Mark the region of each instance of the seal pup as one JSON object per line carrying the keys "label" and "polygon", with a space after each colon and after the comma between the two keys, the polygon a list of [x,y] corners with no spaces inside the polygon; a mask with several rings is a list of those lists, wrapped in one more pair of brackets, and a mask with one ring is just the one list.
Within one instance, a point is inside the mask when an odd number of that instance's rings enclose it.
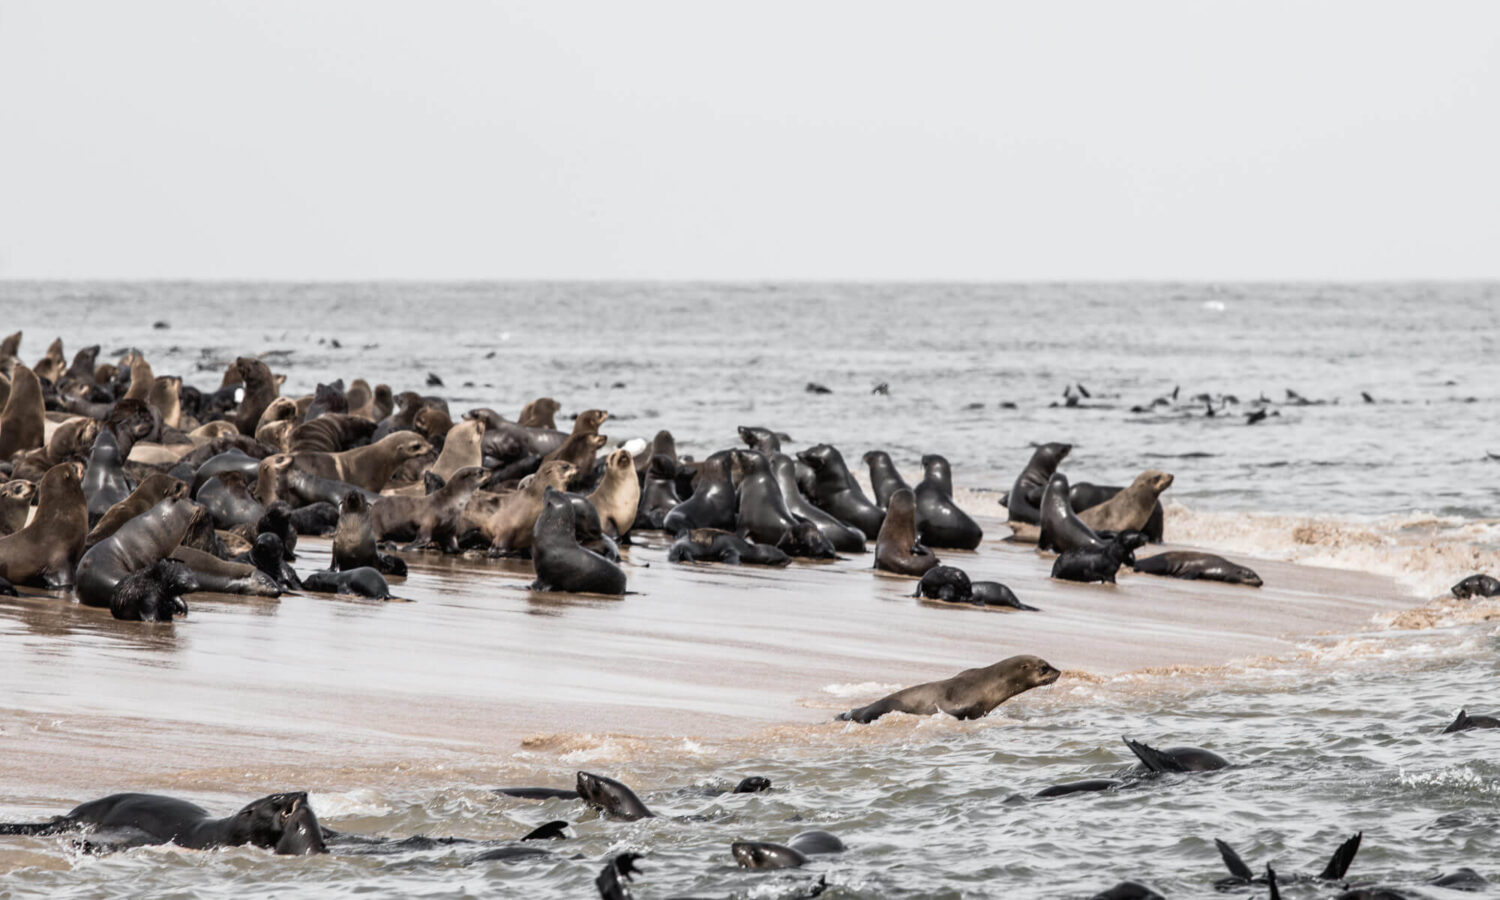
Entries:
{"label": "seal pup", "polygon": [[913,596],[939,600],[946,602],[968,602],[972,595],[972,585],[968,574],[956,567],[944,565],[937,565],[928,570],[920,579]]}
{"label": "seal pup", "polygon": [[789,555],[776,547],[751,543],[733,533],[719,529],[702,528],[698,529],[684,529],[678,532],[668,553],[668,561],[673,563],[706,561],[711,562],[715,561],[733,565],[749,564],[779,567],[788,565],[792,559]]}
{"label": "seal pup", "polygon": [[334,534],[331,551],[331,569],[337,571],[373,567],[386,574],[405,576],[408,566],[402,558],[379,553],[377,547],[377,538],[372,524],[371,505],[361,493],[351,492],[344,497],[340,504],[338,522]]}
{"label": "seal pup", "polygon": [[1463,579],[1451,588],[1452,594],[1459,599],[1469,599],[1476,596],[1487,597],[1500,595],[1500,580],[1485,574],[1474,574]]}
{"label": "seal pup", "polygon": [[308,591],[364,597],[383,600],[392,599],[388,584],[378,569],[367,566],[363,566],[339,571],[320,571],[311,573],[308,577],[302,580],[302,588]]}
{"label": "seal pup", "polygon": [[164,499],[148,510],[124,523],[115,533],[96,544],[84,553],[77,567],[75,593],[80,602],[87,606],[110,607],[117,584],[129,576],[147,568],[168,555],[182,542],[195,510],[191,502],[179,499]]}
{"label": "seal pup", "polygon": [[12,373],[9,394],[0,413],[0,460],[8,460],[16,453],[40,448],[44,445],[46,429],[45,405],[40,381],[31,368],[17,364]]}
{"label": "seal pup", "polygon": [[116,620],[170,622],[176,614],[187,615],[189,610],[180,595],[201,589],[196,576],[187,564],[177,559],[162,558],[149,567],[126,577],[115,587],[109,606],[112,615]]}
{"label": "seal pup", "polygon": [[811,523],[819,530],[836,552],[866,553],[866,537],[863,531],[844,522],[810,502],[799,487],[795,464],[790,457],[780,453],[770,455],[770,466],[788,509],[797,518]]}
{"label": "seal pup", "polygon": [[1144,530],[1158,505],[1160,494],[1172,485],[1173,475],[1157,470],[1145,470],[1130,485],[1104,502],[1090,507],[1077,514],[1082,522],[1095,531],[1106,530],[1113,531]]}
{"label": "seal pup", "polygon": [[1209,580],[1260,587],[1263,583],[1261,579],[1253,570],[1212,554],[1189,551],[1170,551],[1135,561],[1131,566],[1135,572],[1193,580],[1197,579]]}
{"label": "seal pup", "polygon": [[30,523],[15,533],[0,538],[0,577],[14,583],[43,585],[50,588],[65,588],[74,584],[75,566],[83,555],[83,544],[88,531],[87,503],[80,482],[80,466],[76,463],[63,463],[50,469],[37,487],[37,510]]}
{"label": "seal pup", "polygon": [[37,494],[37,483],[28,480],[14,479],[0,484],[0,537],[13,534],[24,528],[30,514],[30,509]]}
{"label": "seal pup", "polygon": [[1082,546],[1067,550],[1056,558],[1050,576],[1055,579],[1086,583],[1097,582],[1116,584],[1116,572],[1125,561],[1129,551],[1119,542],[1111,542],[1102,551]]}
{"label": "seal pup", "polygon": [[1037,544],[1039,550],[1061,553],[1077,548],[1104,553],[1110,544],[1081,521],[1068,504],[1068,479],[1060,473],[1054,473],[1043,492],[1040,507],[1040,531]]}
{"label": "seal pup", "polygon": [[166,499],[183,499],[187,493],[187,484],[166,474],[156,473],[143,480],[132,493],[119,503],[110,508],[87,535],[84,544],[85,551],[112,534],[126,522]]}
{"label": "seal pup", "polygon": [[947,458],[934,454],[923,455],[924,477],[914,490],[918,536],[924,544],[937,548],[972,550],[978,547],[983,535],[981,527],[953,502],[951,470]]}
{"label": "seal pup", "polygon": [[1485,716],[1469,716],[1464,709],[1460,711],[1454,721],[1441,732],[1445,734],[1475,729],[1485,729],[1500,728],[1500,718]]}
{"label": "seal pup", "polygon": [[692,495],[672,509],[663,519],[662,528],[674,534],[684,530],[707,528],[734,530],[736,522],[737,499],[733,476],[739,464],[734,454],[738,451],[724,450],[715,453],[696,465],[697,473],[694,477]]}
{"label": "seal pup", "polygon": [[747,869],[773,869],[801,867],[809,861],[808,857],[812,855],[842,852],[846,847],[837,836],[823,830],[812,830],[799,833],[784,845],[770,842],[736,841],[731,844],[731,854],[739,867]]}
{"label": "seal pup", "polygon": [[797,453],[796,458],[810,467],[814,476],[812,499],[820,507],[840,520],[859,528],[871,541],[878,538],[884,518],[882,510],[870,501],[849,472],[839,451],[830,445],[820,444]]}
{"label": "seal pup", "polygon": [[905,688],[866,706],[850,710],[837,716],[837,720],[870,723],[888,713],[900,712],[918,715],[931,715],[942,712],[962,720],[982,717],[1013,696],[1034,688],[1055,683],[1061,672],[1037,656],[1017,655],[985,667],[966,670],[950,678]]}
{"label": "seal pup", "polygon": [[625,574],[618,566],[598,554],[579,545],[576,537],[573,505],[564,494],[549,486],[545,490],[543,507],[535,523],[533,534],[532,557],[537,576],[530,588],[535,591],[583,592],[618,595],[625,593],[626,583]]}
{"label": "seal pup", "polygon": [[310,809],[306,792],[278,793],[256,800],[226,818],[212,818],[205,809],[184,800],[162,796],[136,793],[115,794],[77,806],[68,813],[42,823],[0,824],[0,835],[56,835],[86,829],[128,831],[136,845],[170,844],[193,850],[250,845],[272,850],[280,855],[307,855],[327,852],[318,822]]}
{"label": "seal pup", "polygon": [[875,568],[903,575],[921,576],[940,562],[934,553],[918,541],[916,534],[915,499],[911,490],[898,490],[891,497],[889,506],[876,539]]}
{"label": "seal pup", "polygon": [[1009,521],[1035,525],[1040,524],[1040,504],[1043,493],[1061,461],[1071,452],[1071,445],[1064,443],[1048,443],[1040,446],[1035,450],[1023,472],[1019,475],[1006,499]]}
{"label": "seal pup", "polygon": [[896,469],[890,456],[885,450],[871,450],[863,454],[863,460],[868,467],[876,504],[883,509],[888,508],[890,496],[897,490],[910,488]]}
{"label": "seal pup", "polygon": [[641,504],[642,493],[641,484],[637,477],[634,459],[627,450],[621,448],[612,451],[606,459],[604,476],[599,485],[587,498],[598,512],[605,535],[624,544],[635,524]]}
{"label": "seal pup", "polygon": [[457,533],[462,514],[470,498],[489,474],[481,466],[468,466],[455,471],[447,482],[435,491],[422,497],[404,496],[385,496],[370,506],[370,525],[377,539],[406,542],[403,549],[410,550],[431,545],[447,552],[458,552]]}
{"label": "seal pup", "polygon": [[303,586],[299,576],[287,561],[284,547],[281,540],[276,534],[268,532],[257,536],[248,554],[249,562],[276,581],[279,587],[284,590],[301,590]]}

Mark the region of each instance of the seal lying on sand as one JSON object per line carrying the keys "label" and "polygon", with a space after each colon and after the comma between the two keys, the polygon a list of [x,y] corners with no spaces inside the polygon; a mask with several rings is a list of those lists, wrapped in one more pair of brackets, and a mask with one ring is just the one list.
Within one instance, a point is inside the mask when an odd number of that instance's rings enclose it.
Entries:
{"label": "seal lying on sand", "polygon": [[989,666],[966,670],[950,678],[906,688],[871,704],[839,714],[838,720],[869,723],[890,712],[902,712],[918,715],[931,715],[942,712],[960,719],[980,718],[1011,697],[1036,687],[1052,684],[1062,673],[1036,656],[1021,655],[1008,658]]}
{"label": "seal lying on sand", "polygon": [[810,855],[842,852],[846,847],[837,836],[823,830],[812,830],[797,834],[785,845],[768,842],[737,841],[731,844],[731,853],[738,865],[746,869],[773,869],[801,867],[807,863]]}
{"label": "seal lying on sand", "polygon": [[1007,586],[994,581],[971,582],[967,574],[956,567],[940,565],[934,567],[923,575],[913,595],[952,603],[967,603],[980,606],[1006,607],[1037,612],[1037,608],[1022,603]]}
{"label": "seal lying on sand", "polygon": [[274,794],[252,802],[230,816],[217,819],[193,803],[164,796],[135,793],[116,794],[80,805],[67,814],[43,823],[0,824],[0,835],[50,835],[91,828],[101,831],[112,829],[123,831],[134,845],[171,844],[189,849],[209,849],[219,847],[253,845],[284,855],[307,855],[327,852],[321,829],[308,804],[306,792]]}
{"label": "seal lying on sand", "polygon": [[1263,580],[1252,570],[1212,554],[1187,551],[1170,551],[1136,561],[1132,566],[1133,571],[1192,580],[1196,579],[1211,580],[1261,587]]}
{"label": "seal lying on sand", "polygon": [[721,562],[732,565],[787,566],[791,561],[791,557],[776,547],[752,543],[731,532],[710,528],[684,529],[678,533],[668,553],[668,562],[696,561]]}

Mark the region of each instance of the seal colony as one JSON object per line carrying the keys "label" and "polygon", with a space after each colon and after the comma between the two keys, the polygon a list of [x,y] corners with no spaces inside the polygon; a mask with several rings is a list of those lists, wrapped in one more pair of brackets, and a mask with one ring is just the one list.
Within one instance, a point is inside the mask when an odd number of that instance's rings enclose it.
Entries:
{"label": "seal colony", "polygon": [[[679,454],[669,431],[633,445],[607,435],[608,411],[586,409],[566,433],[556,427],[560,404],[548,397],[531,400],[514,422],[489,408],[455,411],[443,397],[362,382],[321,384],[309,396],[280,396],[286,376],[253,356],[236,358],[213,389],[155,373],[139,352],[99,367],[95,347],[66,367],[58,344],[32,369],[13,361],[0,436],[4,536],[0,536],[0,585],[56,591],[122,620],[164,623],[187,613],[186,595],[208,592],[268,596],[300,590],[385,599],[407,568],[402,553],[430,552],[531,560],[534,590],[629,598],[631,536],[653,531],[672,537],[671,562],[809,566],[841,554],[870,561],[868,568],[912,579],[913,597],[948,605],[1035,611],[1000,582],[977,580],[937,557],[981,547],[985,532],[955,501],[949,459],[926,453],[915,488],[907,483],[886,451],[865,452],[874,500],[853,477],[839,448],[824,442],[792,455],[781,448],[792,439],[761,424],[738,429],[745,447],[726,447],[698,459]],[[1124,488],[1070,482],[1060,469],[1068,444],[1039,446],[1006,498],[1015,539],[1036,541],[1038,569],[1066,579],[1110,583],[1118,572],[1259,586],[1260,577],[1242,565],[1203,552],[1168,551],[1136,559],[1135,550],[1164,538],[1160,496],[1174,476],[1149,469]],[[0,826],[0,834],[40,836],[89,829],[132,831],[98,850],[167,842],[191,849],[250,844],[284,854],[320,853],[340,845],[407,847],[406,841],[341,837],[319,825],[303,793],[276,794],[221,820],[184,801],[150,795],[112,795],[47,822]],[[1037,656],[1017,655],[889,694],[838,716],[852,729],[891,714],[980,718],[1019,693],[1055,684],[1061,672]],[[796,868],[843,850],[843,840],[825,831],[808,831],[774,841],[735,841],[728,853],[748,869]],[[580,773],[575,795],[588,808],[626,821],[657,816],[628,786],[606,777]],[[1155,748],[1128,741],[1142,765],[1129,781],[1224,768],[1225,760],[1202,748]],[[333,537],[333,570],[298,573],[298,536]],[[600,876],[602,896],[622,896],[633,867],[616,856]],[[473,863],[548,855],[509,842],[472,858]],[[1495,580],[1476,574],[1453,588],[1459,598],[1494,594]],[[1493,729],[1495,719],[1461,714],[1449,731]],[[1120,782],[1043,794],[1048,797],[1118,788]],[[560,838],[556,821],[537,830],[535,840]]]}

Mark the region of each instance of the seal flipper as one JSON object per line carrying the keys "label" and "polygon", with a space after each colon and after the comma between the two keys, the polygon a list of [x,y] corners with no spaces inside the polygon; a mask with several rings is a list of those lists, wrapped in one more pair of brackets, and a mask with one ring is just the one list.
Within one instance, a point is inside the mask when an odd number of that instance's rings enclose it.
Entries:
{"label": "seal flipper", "polygon": [[74,820],[60,816],[46,822],[38,823],[0,823],[0,835],[31,836],[43,836],[59,834],[77,828],[78,824]]}
{"label": "seal flipper", "polygon": [[1253,872],[1233,848],[1220,839],[1215,838],[1214,843],[1219,851],[1227,870],[1237,879],[1240,879],[1247,883],[1253,880]]}
{"label": "seal flipper", "polygon": [[1442,733],[1452,733],[1467,730],[1470,726],[1470,721],[1465,710],[1460,710],[1456,718]]}
{"label": "seal flipper", "polygon": [[520,838],[521,841],[565,839],[569,823],[563,820],[553,820],[542,825]]}
{"label": "seal flipper", "polygon": [[630,852],[617,855],[610,859],[594,881],[602,900],[629,900],[632,896],[627,884],[631,880],[631,876],[641,872],[634,864],[642,858],[641,854]]}
{"label": "seal flipper", "polygon": [[1318,877],[1323,880],[1342,880],[1358,852],[1362,839],[1362,831],[1340,845],[1330,859],[1326,868]]}
{"label": "seal flipper", "polygon": [[1169,755],[1147,745],[1128,738],[1122,738],[1127,746],[1150,771],[1157,774],[1166,773],[1180,773],[1188,771],[1179,761]]}
{"label": "seal flipper", "polygon": [[1269,864],[1266,865],[1266,874],[1269,891],[1269,900],[1281,900],[1276,874],[1274,868]]}

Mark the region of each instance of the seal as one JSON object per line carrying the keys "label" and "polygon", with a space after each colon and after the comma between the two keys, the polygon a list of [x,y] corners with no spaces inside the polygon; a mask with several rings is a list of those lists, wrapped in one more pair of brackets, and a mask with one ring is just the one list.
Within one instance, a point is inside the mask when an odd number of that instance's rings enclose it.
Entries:
{"label": "seal", "polygon": [[1260,587],[1263,581],[1253,570],[1212,554],[1187,551],[1170,551],[1135,561],[1131,568],[1137,572],[1192,580],[1196,579],[1209,580]]}
{"label": "seal", "polygon": [[897,490],[910,488],[896,469],[890,456],[886,451],[872,450],[865,453],[862,458],[868,467],[876,504],[883,509],[888,508],[890,496]]}
{"label": "seal", "polygon": [[232,369],[238,374],[243,385],[244,393],[232,421],[242,434],[253,437],[262,414],[279,393],[278,383],[267,365],[260,360],[248,357],[238,357]]}
{"label": "seal", "polygon": [[126,577],[115,587],[110,604],[110,612],[117,620],[170,622],[176,614],[187,615],[189,610],[180,595],[201,589],[198,580],[188,565],[178,559],[164,558],[157,561],[149,567]]}
{"label": "seal", "polygon": [[87,505],[80,482],[80,467],[75,463],[64,463],[49,469],[37,488],[37,510],[30,523],[16,533],[0,538],[0,577],[14,583],[37,584],[50,588],[65,588],[73,585],[75,565],[83,554],[83,543],[88,531]]}
{"label": "seal", "polygon": [[127,577],[149,567],[172,552],[181,542],[186,533],[194,511],[194,505],[186,500],[168,499],[160,502],[146,512],[127,521],[111,536],[102,540],[84,553],[77,567],[75,593],[80,602],[88,606],[109,607],[117,585]]}
{"label": "seal", "polygon": [[1027,465],[1015,482],[1006,500],[1009,520],[1035,525],[1040,523],[1040,505],[1042,496],[1051,478],[1060,463],[1071,450],[1071,445],[1064,443],[1048,443],[1040,446],[1035,450]]}
{"label": "seal", "polygon": [[297,542],[298,534],[292,520],[292,509],[286,501],[278,501],[266,507],[263,515],[254,524],[247,523],[232,530],[235,534],[251,542],[262,533],[274,533],[282,540],[286,561],[296,561],[295,549]]}
{"label": "seal", "polygon": [[1051,571],[1051,578],[1086,583],[1095,582],[1116,583],[1116,573],[1125,560],[1128,553],[1124,546],[1116,542],[1111,542],[1102,550],[1085,547],[1076,547],[1065,551],[1058,556]]}
{"label": "seal", "polygon": [[166,474],[157,473],[147,477],[123,500],[110,508],[86,536],[84,550],[90,548],[119,529],[124,523],[148,510],[164,499],[183,499],[187,493],[187,484]]}
{"label": "seal", "polygon": [[1036,608],[1020,601],[1007,585],[993,581],[974,581],[972,585],[971,603],[980,606],[1011,608],[1024,611],[1040,611]]}
{"label": "seal", "polygon": [[618,563],[620,559],[618,547],[614,541],[604,535],[602,524],[597,510],[584,494],[573,492],[563,492],[573,509],[575,529],[575,538],[581,547],[596,553],[613,563]]}
{"label": "seal", "polygon": [[1037,545],[1040,550],[1062,553],[1072,549],[1086,549],[1101,553],[1105,552],[1109,544],[1081,521],[1068,504],[1068,479],[1060,473],[1053,473],[1042,495],[1040,506],[1040,533]]}
{"label": "seal", "polygon": [[158,413],[165,428],[180,429],[183,423],[180,392],[181,388],[181,378],[176,376],[160,376],[154,378],[146,400],[147,404]]}
{"label": "seal", "polygon": [[575,431],[556,451],[544,457],[543,461],[567,461],[575,467],[576,473],[569,487],[577,487],[583,485],[592,479],[596,466],[597,453],[607,442],[606,436],[595,433],[580,433]]}
{"label": "seal", "polygon": [[576,774],[576,793],[587,805],[608,817],[625,821],[635,821],[656,816],[629,787],[614,779],[578,770]]}
{"label": "seal", "polygon": [[1036,656],[1017,655],[985,667],[966,670],[950,678],[905,688],[869,705],[839,714],[838,720],[869,723],[888,713],[899,712],[917,715],[931,715],[942,712],[962,720],[982,717],[1010,698],[1031,689],[1055,683],[1061,672]]}
{"label": "seal", "polygon": [[1485,597],[1500,595],[1500,580],[1486,574],[1474,574],[1463,579],[1451,588],[1451,592],[1457,599],[1469,599],[1476,596]]}
{"label": "seal", "polygon": [[1500,718],[1485,716],[1469,716],[1465,710],[1460,710],[1454,721],[1441,732],[1445,734],[1475,729],[1487,729],[1500,728]]}
{"label": "seal", "polygon": [[288,437],[288,452],[313,451],[335,453],[352,449],[368,441],[376,428],[373,422],[357,415],[330,413],[294,426]]}
{"label": "seal", "polygon": [[650,445],[635,457],[635,465],[639,479],[643,482],[652,459],[657,455],[662,455],[675,464],[677,457],[674,438],[668,430],[659,430],[653,439]]}
{"label": "seal", "polygon": [[284,590],[301,590],[303,586],[300,579],[295,571],[286,560],[286,553],[280,538],[276,534],[268,532],[257,536],[248,554],[249,560],[255,567],[276,581],[279,587]]}
{"label": "seal", "polygon": [[1171,474],[1155,470],[1146,470],[1136,477],[1132,484],[1102,503],[1092,506],[1077,514],[1080,520],[1091,529],[1113,531],[1144,530],[1158,504],[1159,495],[1172,484],[1174,478]]}
{"label": "seal", "polygon": [[123,469],[123,457],[114,433],[111,429],[105,428],[100,431],[92,449],[81,486],[87,498],[87,510],[89,518],[94,521],[103,516],[111,507],[127,498],[132,489]]}
{"label": "seal", "polygon": [[782,453],[774,453],[769,456],[772,474],[781,490],[783,499],[789,511],[797,518],[815,526],[835,552],[866,553],[866,537],[863,531],[842,521],[810,502],[799,487],[795,464],[791,458]]}
{"label": "seal", "polygon": [[668,561],[674,563],[689,561],[715,561],[733,565],[749,564],[781,567],[790,564],[791,556],[775,547],[750,543],[732,532],[709,528],[696,529],[684,529],[677,534],[668,554]]}
{"label": "seal", "polygon": [[339,379],[332,384],[319,383],[303,412],[303,421],[312,421],[329,414],[347,414],[350,408],[342,379]]}
{"label": "seal", "polygon": [[1214,771],[1228,767],[1228,761],[1209,750],[1193,747],[1177,747],[1160,750],[1128,738],[1123,738],[1126,745],[1141,762],[1133,771],[1134,774],[1188,773]]}
{"label": "seal", "polygon": [[0,414],[0,460],[8,460],[16,453],[40,448],[44,446],[46,427],[45,406],[41,384],[33,370],[17,363],[12,372],[10,390]]}
{"label": "seal", "polygon": [[278,597],[282,593],[276,581],[251,565],[224,560],[209,553],[183,544],[173,550],[170,558],[185,563],[192,571],[200,591],[247,596]]}
{"label": "seal", "polygon": [[340,595],[358,596],[384,600],[391,599],[389,586],[382,574],[373,567],[363,566],[336,572],[322,571],[312,573],[302,581],[303,590]]}
{"label": "seal", "polygon": [[478,465],[457,469],[441,488],[424,496],[384,496],[370,507],[370,524],[377,539],[405,542],[404,550],[411,550],[432,545],[446,552],[458,552],[458,530],[462,514],[470,498],[487,476],[487,470]]}
{"label": "seal", "polygon": [[[198,465],[191,478],[191,492],[195,494],[208,479],[226,471],[236,471],[243,475],[247,481],[258,483],[261,460],[246,453],[238,447],[230,447],[222,452],[214,453]],[[186,457],[184,461],[192,464]]]}
{"label": "seal", "polygon": [[937,548],[972,550],[978,547],[983,535],[981,527],[953,502],[951,470],[947,458],[934,454],[923,455],[924,477],[915,489],[917,531],[919,539],[926,545]]}
{"label": "seal", "polygon": [[908,576],[921,576],[940,562],[934,553],[916,539],[915,498],[911,490],[898,490],[891,497],[889,506],[876,539],[875,568]]}
{"label": "seal", "polygon": [[545,489],[543,507],[534,525],[532,555],[537,577],[531,586],[531,590],[620,595],[625,592],[626,580],[624,573],[618,566],[598,554],[579,545],[576,535],[575,517],[572,503],[563,493],[549,486]]}
{"label": "seal", "polygon": [[227,469],[208,479],[197,489],[194,500],[209,510],[217,529],[231,530],[241,525],[257,522],[265,513],[265,508],[252,496],[243,473]]}
{"label": "seal", "polygon": [[[1069,503],[1074,512],[1079,513],[1106,502],[1125,489],[1117,486],[1104,486],[1081,482],[1071,486],[1069,493]],[[1159,543],[1163,542],[1164,513],[1160,500],[1157,500],[1147,521],[1139,530],[1146,534],[1152,543]]]}
{"label": "seal", "polygon": [[291,511],[291,525],[299,535],[331,536],[336,529],[338,518],[338,506],[325,501],[317,501]]}
{"label": "seal", "polygon": [[[359,492],[352,492],[344,496],[339,508],[338,524],[334,534],[331,553],[331,566],[334,571],[366,567],[372,567],[395,574],[405,574],[405,562],[398,557],[391,557],[377,552],[377,540],[371,522],[371,504]],[[394,572],[398,564],[401,572]]]}
{"label": "seal", "polygon": [[1138,882],[1128,880],[1119,882],[1114,886],[1092,896],[1089,900],[1165,900],[1164,896],[1151,888]]}
{"label": "seal", "polygon": [[[1230,875],[1215,882],[1215,888],[1222,891],[1263,880],[1270,885],[1272,898],[1279,898],[1275,871],[1268,865],[1265,879],[1257,879],[1250,868],[1231,846],[1222,840],[1216,838],[1214,843]],[[1334,852],[1322,872],[1316,878],[1323,881],[1343,881],[1351,864],[1358,853],[1362,840],[1362,831],[1342,843]],[[1398,900],[1402,895],[1380,890],[1358,889],[1338,894],[1336,900]]]}
{"label": "seal", "polygon": [[430,444],[419,435],[408,432],[395,432],[370,445],[336,453],[305,451],[292,454],[294,468],[322,478],[340,481],[368,491],[378,492],[384,488],[398,467],[407,460],[421,457],[432,449]]}
{"label": "seal", "polygon": [[809,861],[808,857],[812,855],[842,852],[846,847],[838,837],[826,831],[812,830],[797,834],[785,845],[768,842],[737,841],[731,844],[731,854],[739,867],[747,869],[776,869],[801,867]]}
{"label": "seal", "polygon": [[786,549],[783,545],[791,538],[799,523],[786,504],[781,488],[773,476],[766,455],[752,450],[733,450],[733,460],[742,475],[738,485],[737,534],[754,542]]}
{"label": "seal", "polygon": [[523,408],[518,418],[518,424],[525,427],[556,429],[554,418],[555,414],[560,410],[560,404],[554,399],[550,397],[540,397],[526,404]]}
{"label": "seal", "polygon": [[737,467],[735,451],[724,450],[714,453],[697,465],[697,475],[693,478],[693,494],[670,511],[663,519],[662,529],[675,534],[681,531],[705,528],[734,530],[737,502],[732,470]]}
{"label": "seal", "polygon": [[939,600],[946,602],[968,602],[972,594],[972,586],[969,576],[960,569],[952,566],[939,565],[931,568],[921,577],[913,596]]}
{"label": "seal", "polygon": [[30,511],[37,494],[37,483],[26,480],[15,479],[0,484],[0,537],[16,533],[25,527]]}
{"label": "seal", "polygon": [[820,507],[840,520],[858,528],[872,541],[879,536],[884,515],[881,509],[870,501],[849,472],[838,449],[826,444],[820,444],[797,453],[797,459],[808,465],[814,474],[812,499]]}
{"label": "seal", "polygon": [[1112,779],[1090,779],[1049,786],[1033,796],[1037,799],[1045,799],[1071,795],[1078,793],[1101,792],[1121,786],[1124,782]]}
{"label": "seal", "polygon": [[620,542],[625,542],[636,521],[641,502],[642,490],[635,469],[634,459],[628,450],[621,448],[611,452],[605,462],[604,476],[599,485],[587,498],[598,512],[604,535]]}
{"label": "seal", "polygon": [[635,528],[662,529],[667,515],[682,502],[677,492],[676,485],[677,462],[664,454],[657,454],[652,457],[644,475]]}
{"label": "seal", "polygon": [[321,829],[309,806],[306,792],[273,794],[250,803],[229,817],[215,819],[199,806],[183,800],[163,796],[135,793],[115,794],[77,806],[69,812],[43,823],[0,824],[0,834],[21,835],[55,835],[91,828],[98,830],[127,830],[139,845],[171,844],[191,850],[250,845],[268,849],[282,855],[309,855],[327,852]]}
{"label": "seal", "polygon": [[450,428],[444,441],[442,449],[436,461],[429,470],[447,482],[451,480],[456,472],[465,467],[481,467],[483,462],[482,440],[486,425],[483,420],[462,420]]}
{"label": "seal", "polygon": [[491,547],[491,553],[496,555],[529,551],[532,546],[535,526],[545,504],[545,490],[550,489],[562,490],[574,474],[574,467],[569,463],[556,461],[543,464],[525,487],[502,497],[497,507],[488,519],[480,524],[481,531]]}

